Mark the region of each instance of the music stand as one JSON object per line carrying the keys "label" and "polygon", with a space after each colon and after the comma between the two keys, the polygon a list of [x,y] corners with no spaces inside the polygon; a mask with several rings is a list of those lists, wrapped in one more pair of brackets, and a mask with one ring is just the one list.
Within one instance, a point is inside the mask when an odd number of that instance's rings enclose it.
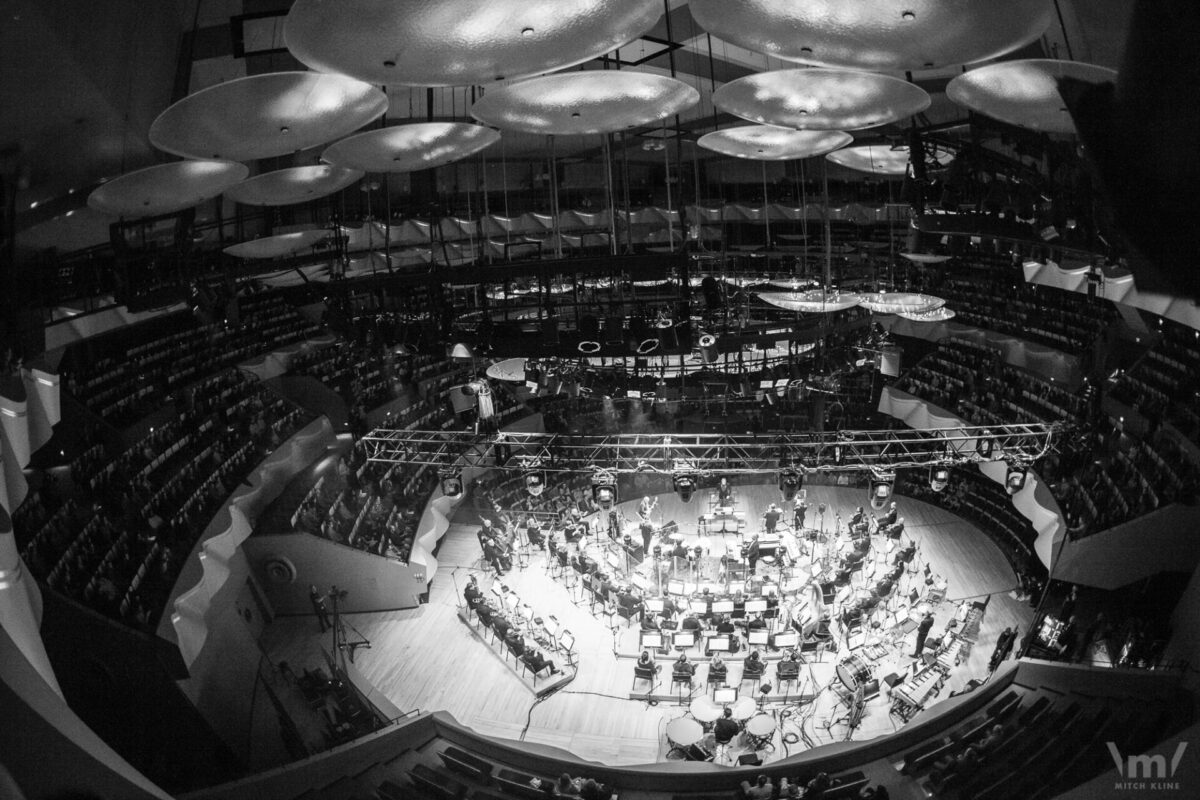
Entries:
{"label": "music stand", "polygon": [[799,646],[799,634],[794,631],[775,633],[772,638],[771,645],[774,649],[791,649]]}
{"label": "music stand", "polygon": [[712,602],[712,612],[715,614],[731,614],[734,610],[734,600],[718,600]]}
{"label": "music stand", "polygon": [[640,635],[639,646],[643,650],[662,650],[664,638],[662,633],[658,631],[641,631]]}
{"label": "music stand", "polygon": [[714,652],[729,652],[731,649],[731,637],[727,634],[719,634],[710,637],[707,642],[707,654]]}
{"label": "music stand", "polygon": [[759,613],[765,613],[767,609],[767,601],[764,599],[749,599],[745,601],[745,610],[746,614]]}
{"label": "music stand", "polygon": [[714,690],[714,703],[724,706],[733,704],[737,702],[739,693],[738,687],[721,687]]}
{"label": "music stand", "polygon": [[753,629],[748,632],[748,644],[754,646],[767,646],[770,638],[769,632],[765,629]]}
{"label": "music stand", "polygon": [[695,646],[695,634],[691,631],[679,631],[674,634],[672,638],[672,646],[678,651],[690,649]]}
{"label": "music stand", "polygon": [[665,606],[664,598],[649,598],[645,601],[646,609],[649,611],[656,614],[661,614]]}

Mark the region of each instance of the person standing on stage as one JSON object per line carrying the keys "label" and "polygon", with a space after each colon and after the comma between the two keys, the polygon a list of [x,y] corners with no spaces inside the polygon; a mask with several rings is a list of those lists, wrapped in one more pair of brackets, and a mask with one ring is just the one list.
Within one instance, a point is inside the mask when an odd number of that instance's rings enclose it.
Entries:
{"label": "person standing on stage", "polygon": [[644,496],[638,507],[638,513],[640,518],[644,521],[649,521],[652,513],[657,504],[657,498],[652,499],[650,496]]}
{"label": "person standing on stage", "polygon": [[777,504],[771,503],[764,515],[764,527],[766,532],[770,534],[775,533],[778,522],[782,514]]}
{"label": "person standing on stage", "polygon": [[718,505],[721,507],[731,507],[733,504],[733,491],[727,479],[722,476],[718,486]]}
{"label": "person standing on stage", "polygon": [[749,574],[753,575],[756,571],[756,566],[760,552],[758,536],[759,535],[755,534],[745,549],[745,557],[747,561]]}
{"label": "person standing on stage", "polygon": [[927,612],[917,628],[917,633],[915,649],[910,657],[917,658],[921,657],[926,640],[934,622],[934,618],[932,612]]}
{"label": "person standing on stage", "polygon": [[644,518],[640,524],[640,529],[643,542],[643,553],[649,553],[654,531],[654,527],[648,518]]}
{"label": "person standing on stage", "polygon": [[331,625],[329,618],[324,596],[322,596],[315,585],[310,585],[310,591],[309,596],[313,607],[314,613],[320,623],[321,633],[324,633]]}
{"label": "person standing on stage", "polygon": [[802,495],[797,493],[793,506],[793,524],[795,532],[799,534],[804,530],[806,513],[808,509],[808,505]]}

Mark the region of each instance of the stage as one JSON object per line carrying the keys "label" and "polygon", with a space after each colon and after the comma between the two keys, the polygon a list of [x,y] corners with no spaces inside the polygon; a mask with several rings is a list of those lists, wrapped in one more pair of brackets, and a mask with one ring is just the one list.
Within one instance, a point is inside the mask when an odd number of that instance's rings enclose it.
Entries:
{"label": "stage", "polygon": [[[649,763],[682,756],[667,744],[666,727],[694,708],[703,716],[714,692],[706,683],[707,658],[699,645],[687,652],[697,667],[694,691],[671,686],[671,655],[659,655],[659,686],[633,685],[633,660],[639,651],[638,623],[593,615],[582,592],[551,576],[545,552],[531,552],[524,567],[515,566],[500,582],[539,618],[553,617],[574,636],[577,667],[572,681],[556,675],[553,690],[545,693],[549,680],[524,677],[481,637],[479,620],[460,614],[463,587],[472,573],[490,598],[494,572],[482,564],[476,525],[453,523],[442,542],[428,604],[404,611],[350,615],[346,619],[373,644],[355,654],[357,669],[400,709],[444,710],[482,734],[559,746],[585,759],[615,765]],[[852,652],[842,639],[824,653],[804,652],[798,682],[781,688],[773,684],[780,653],[767,650],[765,679],[743,684],[739,714],[745,713],[748,697],[758,717],[759,684],[773,683],[757,726],[773,726],[769,746],[755,748],[740,735],[722,757],[728,760],[755,749],[766,762],[827,743],[886,735],[906,723],[891,710],[886,676],[902,683],[920,664],[910,656],[916,635],[905,628],[873,628]],[[905,572],[896,591],[926,590],[924,566],[946,583],[946,600],[928,605],[934,616],[933,635],[942,632],[964,600],[988,601],[973,646],[959,664],[948,666],[937,697],[945,698],[974,679],[983,680],[998,634],[1011,625],[1025,633],[1034,613],[1015,597],[1016,578],[998,547],[981,530],[943,509],[897,496],[905,537],[916,545],[917,570]],[[284,659],[296,670],[321,663],[323,638],[313,617],[274,619],[263,636],[262,647],[275,664]],[[737,533],[701,535],[695,521],[709,506],[708,491],[698,491],[686,506],[675,494],[659,495],[653,522],[676,521],[688,547],[729,548]],[[845,523],[866,498],[864,489],[809,485],[807,527],[821,529],[817,506],[825,503],[824,536],[806,545],[809,549],[835,546],[835,514]],[[839,667],[851,655],[867,665],[881,692],[862,706],[859,724],[851,731]],[[737,486],[736,506],[745,513],[747,531],[759,531],[761,513],[772,502],[780,504],[787,524],[793,516],[774,485]],[[813,568],[813,555],[789,527],[780,536],[797,544],[794,575],[780,584],[801,583]],[[729,686],[738,686],[746,650],[725,654]],[[637,497],[619,505],[630,522],[637,520]],[[885,536],[871,537],[881,563],[887,560]],[[563,655],[544,649],[563,668]],[[692,729],[688,723],[676,723],[673,732]]]}

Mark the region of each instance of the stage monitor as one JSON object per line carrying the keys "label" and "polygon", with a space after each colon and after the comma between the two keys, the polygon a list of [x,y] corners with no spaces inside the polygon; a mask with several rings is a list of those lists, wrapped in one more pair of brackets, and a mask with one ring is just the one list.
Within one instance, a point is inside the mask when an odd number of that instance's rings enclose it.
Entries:
{"label": "stage monitor", "polygon": [[692,613],[701,614],[708,614],[708,600],[692,600],[689,604],[689,609]]}
{"label": "stage monitor", "polygon": [[640,647],[648,649],[657,649],[663,647],[663,635],[659,632],[642,631],[640,641]]}
{"label": "stage monitor", "polygon": [[723,613],[721,614],[732,613],[734,610],[734,600],[718,600],[713,602],[712,607],[713,613]]}
{"label": "stage monitor", "polygon": [[769,632],[765,629],[752,629],[748,631],[748,642],[752,645],[767,645],[769,641]]}
{"label": "stage monitor", "polygon": [[664,598],[649,598],[644,602],[648,611],[658,614],[663,612],[665,605]]}
{"label": "stage monitor", "polygon": [[776,584],[768,583],[764,583],[761,587],[761,596],[768,597],[777,596],[779,592],[779,588]]}
{"label": "stage monitor", "polygon": [[731,639],[729,635],[725,634],[712,636],[708,641],[707,646],[708,651],[720,651],[727,652],[731,650]]}
{"label": "stage monitor", "polygon": [[799,636],[795,631],[783,632],[775,634],[773,642],[774,647],[779,648],[793,648],[799,645]]}
{"label": "stage monitor", "polygon": [[722,705],[730,705],[737,702],[739,689],[736,687],[725,687],[715,689],[714,694],[714,703]]}
{"label": "stage monitor", "polygon": [[685,593],[685,586],[682,581],[672,580],[667,583],[667,590],[668,594],[681,595]]}
{"label": "stage monitor", "polygon": [[686,649],[694,646],[695,642],[695,634],[691,631],[681,631],[674,634],[672,641],[673,646],[678,649]]}
{"label": "stage monitor", "polygon": [[765,613],[767,606],[767,601],[764,599],[758,599],[754,600],[745,600],[745,609],[746,613]]}

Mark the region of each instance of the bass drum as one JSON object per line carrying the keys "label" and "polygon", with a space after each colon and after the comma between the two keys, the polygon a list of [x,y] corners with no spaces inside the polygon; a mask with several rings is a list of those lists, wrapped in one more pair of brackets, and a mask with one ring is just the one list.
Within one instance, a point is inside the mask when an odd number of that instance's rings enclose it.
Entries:
{"label": "bass drum", "polygon": [[854,692],[860,685],[865,686],[871,679],[871,667],[860,655],[852,655],[845,659],[837,666],[836,671],[839,678],[849,692]]}

